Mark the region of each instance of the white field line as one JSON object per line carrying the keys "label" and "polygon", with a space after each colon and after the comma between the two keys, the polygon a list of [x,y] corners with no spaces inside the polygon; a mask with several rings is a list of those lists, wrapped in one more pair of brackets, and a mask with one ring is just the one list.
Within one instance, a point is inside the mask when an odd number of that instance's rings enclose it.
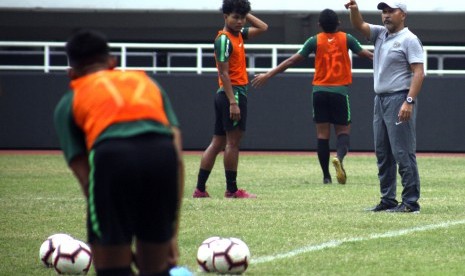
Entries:
{"label": "white field line", "polygon": [[322,250],[324,249],[337,247],[345,243],[354,242],[359,242],[377,239],[384,238],[396,237],[406,235],[412,233],[438,229],[441,228],[448,228],[457,225],[465,224],[465,220],[460,220],[458,221],[451,221],[428,225],[398,230],[394,231],[390,231],[383,233],[371,234],[367,236],[349,238],[338,240],[330,241],[315,245],[310,245],[299,248],[285,253],[281,253],[273,255],[258,257],[251,260],[251,264],[256,264],[265,263],[273,261],[280,259],[290,258],[298,255],[310,252]]}

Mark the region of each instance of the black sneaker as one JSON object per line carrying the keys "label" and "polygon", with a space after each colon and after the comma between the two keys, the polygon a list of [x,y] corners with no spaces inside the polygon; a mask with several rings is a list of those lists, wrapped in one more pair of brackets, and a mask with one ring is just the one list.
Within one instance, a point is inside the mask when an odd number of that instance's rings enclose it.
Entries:
{"label": "black sneaker", "polygon": [[323,184],[331,184],[332,182],[331,178],[330,177],[328,178],[324,178],[323,180]]}
{"label": "black sneaker", "polygon": [[392,204],[388,204],[382,201],[379,204],[374,207],[367,209],[367,211],[377,212],[389,210],[397,207],[397,205]]}
{"label": "black sneaker", "polygon": [[401,203],[401,204],[393,208],[386,210],[387,212],[404,213],[420,213],[420,209],[414,209],[410,207],[403,203]]}

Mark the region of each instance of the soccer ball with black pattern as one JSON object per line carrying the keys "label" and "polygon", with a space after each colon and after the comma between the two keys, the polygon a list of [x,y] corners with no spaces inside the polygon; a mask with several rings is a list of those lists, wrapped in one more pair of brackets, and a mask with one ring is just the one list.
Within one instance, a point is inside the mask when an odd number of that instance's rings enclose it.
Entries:
{"label": "soccer ball with black pattern", "polygon": [[81,241],[77,240],[68,240],[63,242],[58,246],[53,254],[52,258],[55,271],[59,274],[84,275],[89,271],[91,265],[92,259],[91,251],[88,245]]}
{"label": "soccer ball with black pattern", "polygon": [[216,241],[212,244],[213,254],[212,260],[215,271],[221,274],[241,274],[245,272],[249,264],[250,258],[250,251],[246,243],[241,240],[237,238],[225,238],[220,240]]}
{"label": "soccer ball with black pattern", "polygon": [[197,254],[197,262],[201,271],[206,272],[214,272],[213,262],[212,264],[213,251],[212,247],[216,241],[221,240],[221,238],[216,236],[207,239],[202,242],[198,249]]}
{"label": "soccer ball with black pattern", "polygon": [[52,255],[58,246],[64,241],[69,240],[74,240],[72,239],[74,238],[67,234],[59,233],[58,234],[54,234],[48,237],[42,244],[39,251],[39,257],[41,261],[45,267],[51,267],[53,266],[52,261]]}

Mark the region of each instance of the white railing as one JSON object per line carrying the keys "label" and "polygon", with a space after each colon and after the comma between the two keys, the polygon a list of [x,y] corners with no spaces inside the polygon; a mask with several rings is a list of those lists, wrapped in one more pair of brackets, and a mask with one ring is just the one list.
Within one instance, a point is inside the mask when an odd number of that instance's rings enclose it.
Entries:
{"label": "white railing", "polygon": [[[165,43],[110,43],[111,53],[119,58],[119,69],[124,70],[129,69],[149,71],[156,73],[193,72],[199,74],[211,72],[216,72],[213,56],[213,44],[187,44]],[[0,41],[0,71],[42,71],[46,73],[53,71],[62,71],[68,69],[64,48],[65,42],[10,42]],[[425,73],[430,74],[442,75],[447,74],[465,74],[465,46],[424,46],[425,64]],[[249,73],[262,72],[276,66],[279,61],[290,56],[301,48],[301,44],[246,44]],[[353,69],[354,74],[363,73],[372,73],[371,66],[357,66],[354,62]],[[313,73],[315,68],[289,68],[285,73]],[[449,66],[444,62],[448,60],[455,60],[455,65]],[[373,46],[365,44],[365,48],[372,50]],[[259,66],[260,60],[267,66]],[[432,60],[435,65],[429,65]],[[181,59],[180,63],[175,61]]]}

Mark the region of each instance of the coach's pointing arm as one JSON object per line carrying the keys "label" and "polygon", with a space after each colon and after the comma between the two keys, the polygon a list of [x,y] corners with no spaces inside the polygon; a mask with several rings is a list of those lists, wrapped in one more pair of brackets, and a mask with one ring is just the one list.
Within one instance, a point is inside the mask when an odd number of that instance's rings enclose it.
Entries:
{"label": "coach's pointing arm", "polygon": [[369,38],[370,36],[370,29],[369,24],[364,21],[360,12],[357,4],[356,1],[352,0],[346,4],[345,5],[346,8],[350,10],[350,20],[353,27],[362,33],[365,37],[365,38]]}

